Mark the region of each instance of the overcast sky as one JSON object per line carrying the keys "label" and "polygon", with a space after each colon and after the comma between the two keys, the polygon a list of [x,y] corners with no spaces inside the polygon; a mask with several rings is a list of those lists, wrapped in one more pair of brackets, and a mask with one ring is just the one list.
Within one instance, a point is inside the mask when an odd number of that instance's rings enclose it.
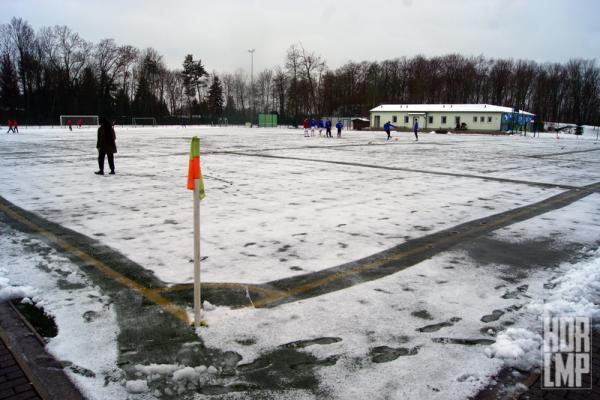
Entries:
{"label": "overcast sky", "polygon": [[374,61],[421,54],[428,56],[454,53],[562,62],[571,58],[600,58],[600,0],[339,0],[119,0],[0,0],[0,23],[7,23],[14,15],[27,20],[36,30],[43,26],[66,25],[86,39],[95,43],[104,38],[114,38],[118,44],[129,44],[139,48],[152,47],[162,54],[170,68],[180,68],[184,56],[189,53],[200,59],[208,70],[232,72],[238,68],[249,70],[250,60],[248,49],[255,48],[255,70],[282,65],[286,50],[292,43],[300,43],[307,49],[322,55],[330,68],[335,68],[348,61]]}

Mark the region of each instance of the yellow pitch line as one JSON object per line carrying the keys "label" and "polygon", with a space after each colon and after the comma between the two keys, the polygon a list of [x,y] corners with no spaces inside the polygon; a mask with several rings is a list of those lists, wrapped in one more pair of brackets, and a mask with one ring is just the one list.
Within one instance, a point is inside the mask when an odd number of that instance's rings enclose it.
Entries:
{"label": "yellow pitch line", "polygon": [[0,209],[12,218],[45,236],[49,240],[55,243],[69,253],[77,257],[83,261],[91,265],[115,281],[137,292],[166,311],[185,323],[190,324],[187,312],[178,306],[161,296],[154,290],[145,287],[114,270],[101,261],[91,256],[45,229],[30,221],[25,217],[5,206],[0,203]]}
{"label": "yellow pitch line", "polygon": [[[208,282],[206,283],[202,283],[202,288],[211,288],[220,289],[218,288],[232,289],[247,290],[251,292],[264,293],[274,295],[281,294],[285,292],[270,289],[248,284],[237,283],[217,282]],[[155,289],[156,292],[160,292],[165,293],[181,291],[186,290],[193,288],[193,284],[190,283],[186,284],[180,284],[169,287],[163,288]]]}

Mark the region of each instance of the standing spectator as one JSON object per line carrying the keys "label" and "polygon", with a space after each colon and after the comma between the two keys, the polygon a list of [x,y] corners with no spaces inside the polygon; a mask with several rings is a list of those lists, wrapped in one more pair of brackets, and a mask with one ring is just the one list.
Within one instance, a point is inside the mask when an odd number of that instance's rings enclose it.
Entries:
{"label": "standing spectator", "polygon": [[18,128],[18,124],[16,119],[12,121],[12,127],[13,133],[19,133]]}
{"label": "standing spectator", "polygon": [[305,118],[303,122],[304,133],[304,137],[309,137],[309,122],[307,118]]}
{"label": "standing spectator", "polygon": [[322,119],[320,118],[318,122],[319,134],[320,137],[322,137],[322,131],[324,127],[324,124]]}
{"label": "standing spectator", "polygon": [[418,132],[419,126],[418,121],[415,117],[414,121],[413,130],[414,130],[415,140],[418,141]]}
{"label": "standing spectator", "polygon": [[7,133],[13,132],[13,123],[11,119],[8,119],[7,125],[8,123],[8,129],[6,133],[9,134]]}
{"label": "standing spectator", "polygon": [[326,137],[332,138],[331,128],[332,124],[329,118],[328,118],[325,123],[326,131]]}
{"label": "standing spectator", "polygon": [[67,120],[67,125],[70,131],[72,131],[72,120],[70,119]]}
{"label": "standing spectator", "polygon": [[315,130],[316,122],[314,118],[311,118],[310,123],[311,137],[314,137],[315,135]]}
{"label": "standing spectator", "polygon": [[391,137],[391,128],[394,127],[394,128],[396,127],[389,122],[391,121],[389,121],[385,123],[383,128],[387,135],[387,139],[388,141]]}
{"label": "standing spectator", "polygon": [[336,126],[337,130],[337,138],[341,138],[341,134],[343,126],[343,125],[341,121],[342,120],[338,120],[338,121],[335,126]]}
{"label": "standing spectator", "polygon": [[115,144],[116,137],[115,132],[111,125],[105,117],[99,117],[100,126],[97,132],[97,139],[98,159],[99,171],[94,173],[98,175],[104,175],[104,159],[107,155],[109,167],[111,171],[110,174],[115,175],[114,157],[114,153],[117,153],[116,142]]}

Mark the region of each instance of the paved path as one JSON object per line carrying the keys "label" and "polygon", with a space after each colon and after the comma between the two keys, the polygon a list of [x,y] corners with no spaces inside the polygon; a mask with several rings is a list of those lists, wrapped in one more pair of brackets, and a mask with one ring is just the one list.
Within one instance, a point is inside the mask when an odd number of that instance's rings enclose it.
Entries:
{"label": "paved path", "polygon": [[41,399],[34,387],[21,368],[13,355],[9,350],[4,341],[0,339],[0,400],[35,399]]}
{"label": "paved path", "polygon": [[85,399],[75,386],[67,377],[61,364],[45,351],[43,340],[33,331],[16,310],[9,302],[0,302],[0,400],[24,400],[28,399],[61,400],[80,400]]}

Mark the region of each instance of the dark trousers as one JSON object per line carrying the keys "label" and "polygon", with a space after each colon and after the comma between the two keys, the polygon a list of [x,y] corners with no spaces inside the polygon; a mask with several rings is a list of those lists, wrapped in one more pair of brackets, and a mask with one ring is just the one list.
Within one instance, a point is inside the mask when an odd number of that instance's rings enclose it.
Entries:
{"label": "dark trousers", "polygon": [[337,137],[341,137],[341,128],[337,128]]}
{"label": "dark trousers", "polygon": [[389,140],[391,136],[390,132],[391,131],[387,130],[385,131],[387,135],[387,139]]}
{"label": "dark trousers", "polygon": [[326,136],[328,137],[332,137],[331,128],[329,127],[330,128],[326,128]]}
{"label": "dark trousers", "polygon": [[416,140],[418,140],[418,132],[415,128],[414,133]]}
{"label": "dark trousers", "polygon": [[98,160],[99,170],[102,171],[104,170],[104,163],[105,155],[107,156],[108,160],[108,162],[111,172],[114,172],[115,169],[114,164],[114,157],[113,153],[109,153],[99,152]]}

